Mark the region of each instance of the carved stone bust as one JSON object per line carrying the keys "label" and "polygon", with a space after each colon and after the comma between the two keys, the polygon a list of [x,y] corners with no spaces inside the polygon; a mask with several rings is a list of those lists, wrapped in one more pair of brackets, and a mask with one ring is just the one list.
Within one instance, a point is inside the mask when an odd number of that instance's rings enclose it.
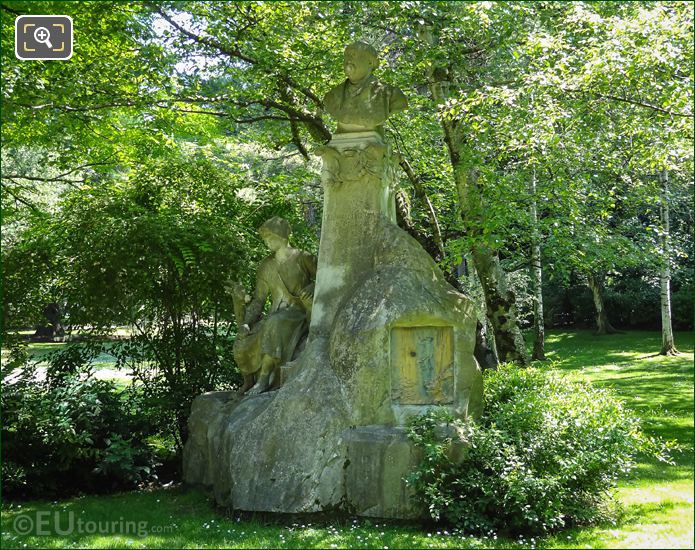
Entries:
{"label": "carved stone bust", "polygon": [[371,46],[363,42],[356,42],[346,47],[344,55],[344,68],[347,79],[327,93],[324,99],[324,105],[329,114],[338,122],[337,133],[376,131],[382,134],[382,126],[391,114],[407,108],[407,98],[400,89],[379,81],[372,73],[378,65],[377,51]]}

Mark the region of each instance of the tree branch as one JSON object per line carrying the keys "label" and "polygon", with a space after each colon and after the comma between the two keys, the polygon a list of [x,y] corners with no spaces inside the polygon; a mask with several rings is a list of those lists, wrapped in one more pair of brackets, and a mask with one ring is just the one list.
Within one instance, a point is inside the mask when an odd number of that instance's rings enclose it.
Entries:
{"label": "tree branch", "polygon": [[405,150],[405,143],[397,128],[392,123],[391,127],[397,139],[395,141],[398,152],[398,158],[399,164],[413,186],[415,192],[415,196],[420,199],[425,203],[428,220],[433,234],[433,238],[413,228],[409,228],[409,232],[418,240],[433,258],[435,261],[439,262],[445,258],[445,250],[440,225],[434,208],[422,185],[422,178],[417,176],[408,160],[401,152],[401,148],[398,143],[400,141]]}
{"label": "tree branch", "polygon": [[579,94],[590,95],[600,99],[606,99],[626,103],[653,110],[671,116],[693,118],[693,114],[668,110],[655,105],[630,98],[617,96],[610,94],[606,94],[594,91],[568,88],[561,88],[562,92]]}
{"label": "tree branch", "polygon": [[225,112],[215,111],[196,109],[171,108],[172,111],[177,112],[187,113],[194,114],[203,114],[220,117],[230,117],[230,114]]}
{"label": "tree branch", "polygon": [[247,107],[253,105],[259,105],[268,108],[273,108],[284,112],[289,115],[291,119],[305,124],[313,137],[319,141],[327,142],[331,140],[332,135],[321,119],[306,111],[301,111],[296,108],[278,102],[273,100],[263,99],[265,100],[245,100],[231,101],[236,105],[242,107]]}
{"label": "tree branch", "polygon": [[45,177],[31,176],[19,174],[11,174],[9,175],[2,175],[1,179],[13,181],[17,179],[22,179],[31,181],[50,182],[58,182],[72,184],[79,183],[83,183],[87,180],[81,179],[77,179],[75,180],[56,177],[46,178]]}
{"label": "tree branch", "polygon": [[280,120],[301,122],[305,124],[312,137],[318,141],[327,142],[331,139],[332,134],[321,118],[309,112],[272,100],[234,100],[226,96],[215,96],[210,98],[202,97],[175,97],[152,102],[134,101],[126,101],[88,106],[75,107],[68,105],[57,105],[53,103],[40,104],[36,105],[14,102],[13,104],[35,110],[52,108],[68,112],[76,113],[120,107],[131,107],[138,106],[171,109],[176,111],[197,114],[203,114],[220,117],[231,117],[232,115],[222,111],[198,110],[189,110],[170,106],[173,102],[192,103],[206,103],[227,102],[239,107],[249,107],[253,105],[258,105],[268,109],[273,108],[286,113],[289,117],[282,117],[275,115],[265,115],[234,120],[239,123],[250,123],[265,120]]}
{"label": "tree branch", "polygon": [[229,56],[246,62],[252,65],[257,64],[257,60],[244,54],[238,47],[230,47],[222,44],[213,39],[202,37],[186,29],[175,21],[159,7],[155,7],[155,11],[173,27],[190,39],[198,43],[215,49]]}
{"label": "tree branch", "polygon": [[38,110],[52,108],[68,112],[81,112],[99,110],[119,107],[144,106],[148,105],[141,102],[129,101],[108,103],[104,104],[74,107],[70,105],[61,105],[53,103],[37,104],[32,104],[16,102],[7,99],[8,104],[9,103],[34,110]]}
{"label": "tree branch", "polygon": [[442,258],[444,258],[444,246],[440,226],[433,206],[429,198],[425,192],[420,180],[414,172],[408,160],[403,156],[399,154],[399,164],[403,169],[414,188],[417,196],[425,202],[427,214],[433,231],[433,235],[436,246]]}
{"label": "tree branch", "polygon": [[267,120],[274,120],[291,122],[293,119],[287,117],[274,115],[266,115],[239,119],[235,118],[229,113],[219,111],[199,110],[192,109],[172,108],[173,111],[178,112],[210,115],[220,117],[227,117],[232,118],[233,121],[240,124],[257,122]]}
{"label": "tree branch", "polygon": [[6,192],[12,196],[15,200],[25,205],[35,212],[40,212],[39,208],[35,205],[22,197],[6,185],[2,185],[2,190]]}
{"label": "tree branch", "polygon": [[67,179],[66,176],[83,169],[94,166],[108,165],[111,164],[108,160],[90,163],[86,163],[56,176],[50,177],[33,176],[22,174],[2,174],[0,178],[8,180],[22,179],[30,181],[51,182],[59,182],[71,184],[80,183],[84,183],[85,179]]}
{"label": "tree branch", "polygon": [[7,6],[3,4],[1,6],[0,4],[0,9],[6,11],[15,15],[21,15],[21,13],[15,10],[10,8]]}
{"label": "tree branch", "polygon": [[186,29],[177,23],[161,9],[157,7],[155,11],[171,25],[180,32],[192,40],[199,44],[211,47],[226,55],[245,62],[253,66],[257,66],[267,74],[278,77],[286,84],[292,88],[300,92],[319,107],[323,106],[322,100],[317,96],[308,88],[302,85],[288,75],[270,70],[260,64],[258,60],[244,53],[236,46],[227,46],[211,38],[200,36]]}

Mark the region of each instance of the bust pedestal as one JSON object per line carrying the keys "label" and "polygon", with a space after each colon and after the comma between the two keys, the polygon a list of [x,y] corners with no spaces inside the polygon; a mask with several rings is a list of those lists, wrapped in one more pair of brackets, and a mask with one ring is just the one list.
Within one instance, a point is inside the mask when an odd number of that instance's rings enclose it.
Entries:
{"label": "bust pedestal", "polygon": [[374,131],[336,134],[329,144],[316,151],[323,158],[322,181],[324,188],[324,203],[316,282],[310,332],[311,337],[328,336],[336,311],[354,283],[365,273],[373,270],[375,258],[371,252],[379,221],[387,221],[395,224],[395,162],[390,146],[385,143],[380,134]]}

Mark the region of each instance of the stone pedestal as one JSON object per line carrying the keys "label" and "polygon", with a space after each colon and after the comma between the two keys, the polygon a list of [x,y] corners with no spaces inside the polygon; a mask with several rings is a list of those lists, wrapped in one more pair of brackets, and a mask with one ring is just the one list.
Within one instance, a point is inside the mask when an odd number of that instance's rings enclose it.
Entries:
{"label": "stone pedestal", "polygon": [[417,518],[423,516],[424,510],[413,498],[413,490],[406,482],[406,477],[414,471],[423,454],[413,446],[408,439],[405,428],[400,427],[392,428],[381,426],[365,426],[344,431],[344,439],[347,459],[345,471],[346,509],[359,511],[360,515],[389,518]]}
{"label": "stone pedestal", "polygon": [[312,337],[329,335],[333,320],[340,304],[360,277],[374,268],[376,259],[373,253],[373,244],[380,223],[386,221],[395,224],[395,161],[390,146],[385,144],[378,132],[360,132],[348,134],[337,134],[329,144],[316,151],[323,159],[322,180],[324,191],[324,204],[316,283],[312,313],[311,333]]}
{"label": "stone pedestal", "polygon": [[434,408],[447,408],[460,418],[482,412],[482,376],[474,357],[475,317],[471,302],[449,285],[433,260],[411,236],[396,226],[394,195],[397,165],[392,151],[376,131],[338,135],[318,152],[324,160],[322,176],[325,198],[312,319],[307,347],[297,359],[281,368],[282,386],[276,391],[244,398],[212,393],[196,398],[189,422],[190,436],[184,455],[184,480],[209,487],[219,503],[243,510],[301,512],[341,509],[369,517],[414,518],[424,513],[413,501],[404,479],[415,468],[419,455],[404,433],[408,418]]}
{"label": "stone pedestal", "polygon": [[309,513],[339,508],[344,499],[345,448],[340,434],[349,427],[347,401],[323,351],[316,343],[307,345],[299,360],[298,372],[279,389],[254,396],[239,396],[218,392],[203,394],[194,400],[189,421],[189,436],[184,449],[183,476],[186,483],[207,488],[220,505],[240,510],[297,513]]}

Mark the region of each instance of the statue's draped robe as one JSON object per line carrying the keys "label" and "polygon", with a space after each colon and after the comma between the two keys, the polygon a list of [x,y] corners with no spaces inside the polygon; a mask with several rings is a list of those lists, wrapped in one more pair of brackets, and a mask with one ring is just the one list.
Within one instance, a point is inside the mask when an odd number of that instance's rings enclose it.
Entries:
{"label": "statue's draped robe", "polygon": [[252,325],[250,334],[235,345],[235,358],[242,374],[252,374],[258,370],[263,355],[268,355],[283,364],[290,361],[299,342],[308,329],[307,311],[298,296],[302,290],[313,283],[316,272],[316,259],[313,255],[293,248],[289,257],[281,261],[274,256],[265,259],[258,269],[256,286],[254,297],[247,310],[246,322],[251,324],[260,316],[269,293],[273,303],[266,317]]}

